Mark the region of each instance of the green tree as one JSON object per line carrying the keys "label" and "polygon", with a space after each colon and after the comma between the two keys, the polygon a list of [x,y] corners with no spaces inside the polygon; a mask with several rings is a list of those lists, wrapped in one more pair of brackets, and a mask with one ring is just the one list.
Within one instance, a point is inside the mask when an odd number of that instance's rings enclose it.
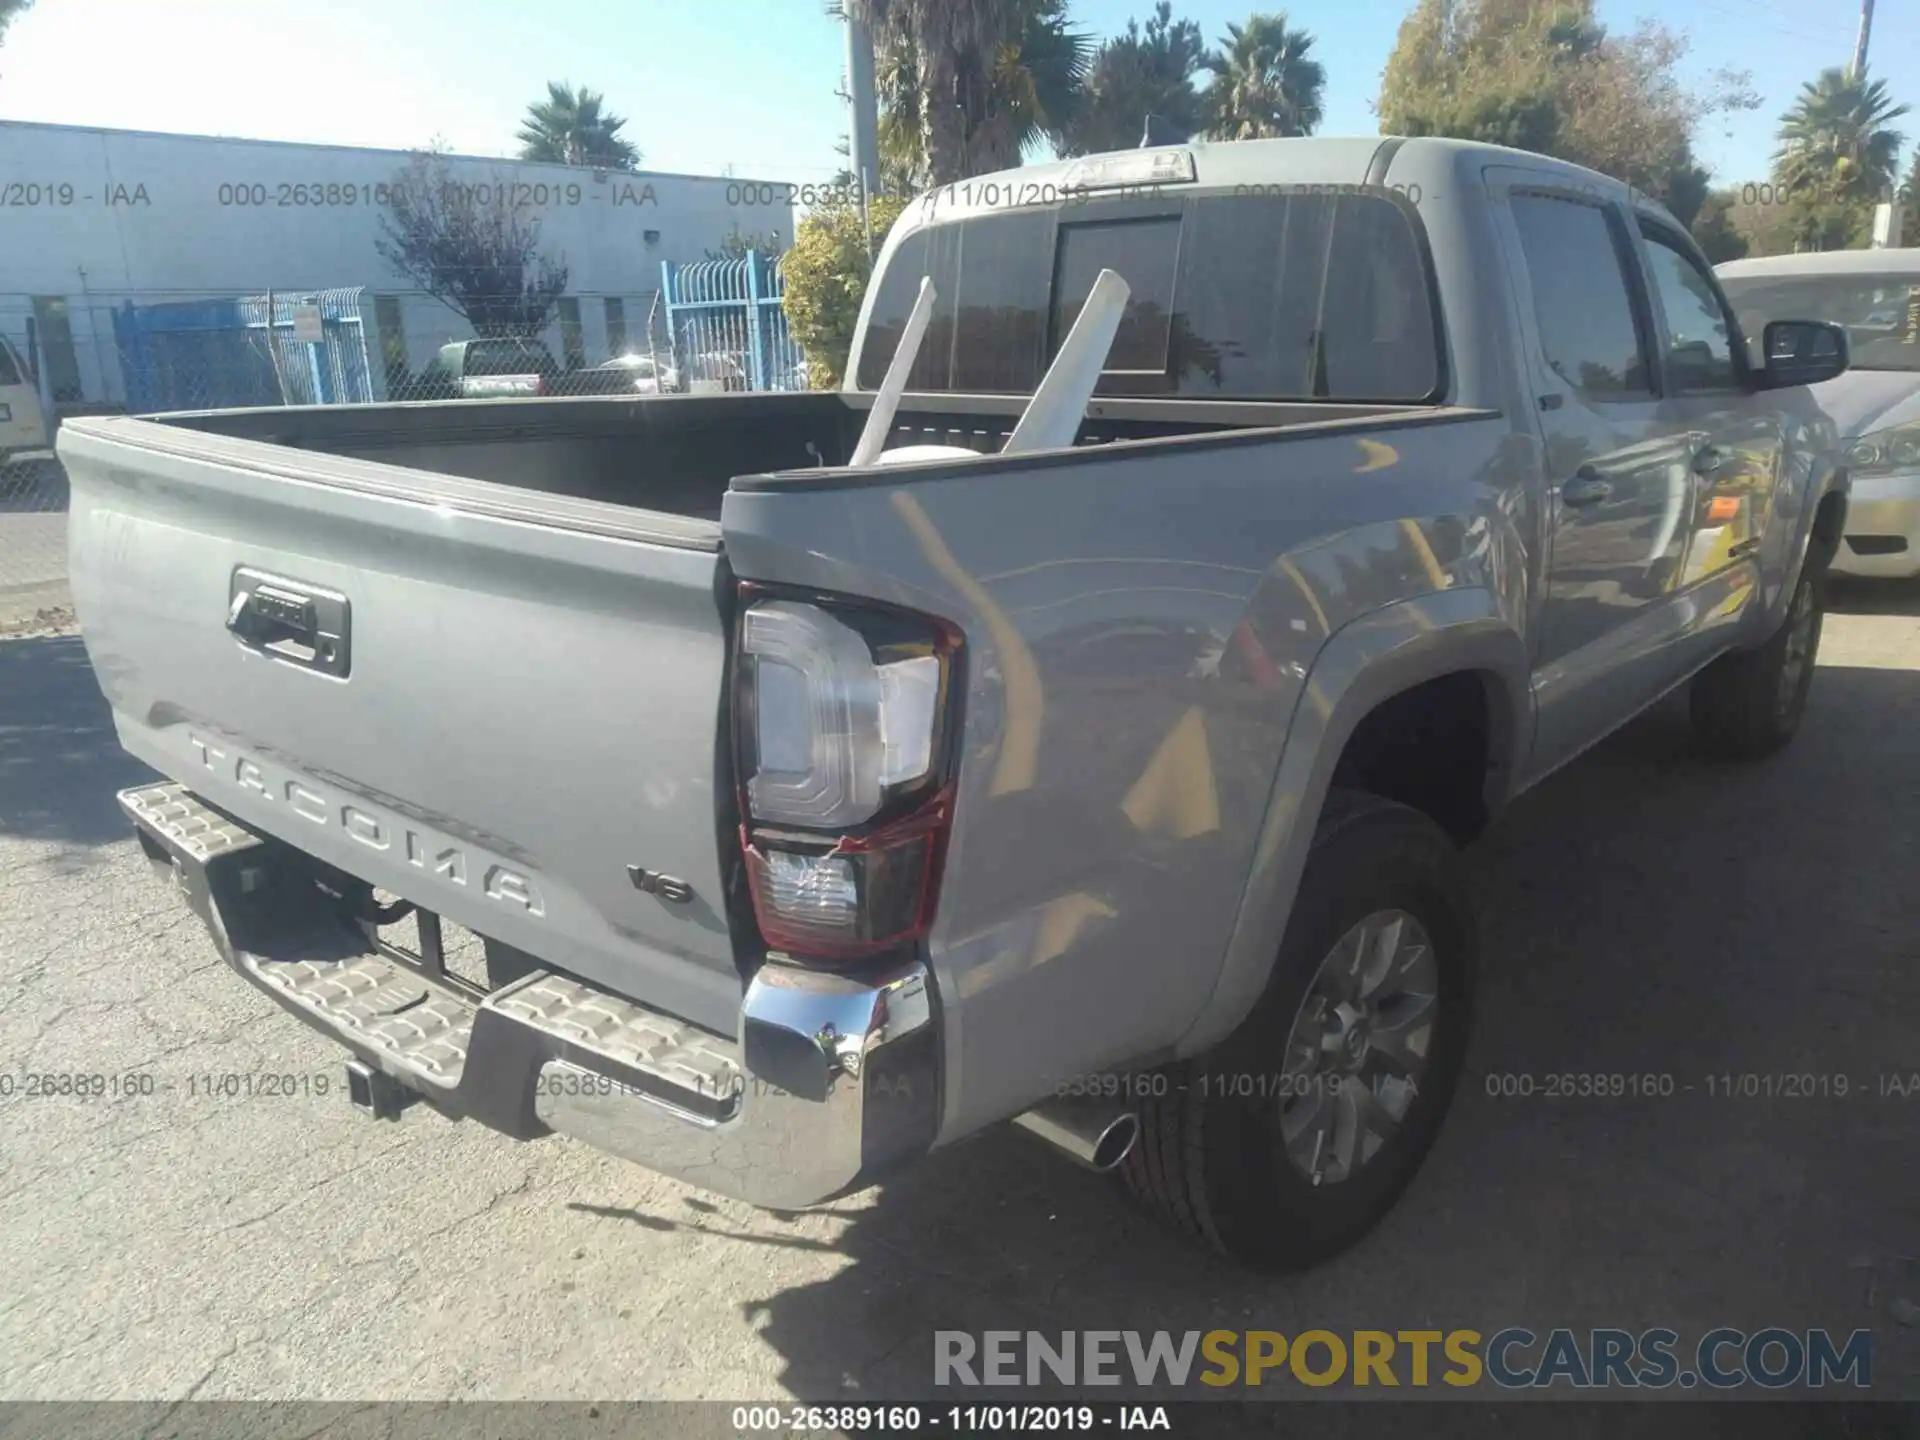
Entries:
{"label": "green tree", "polygon": [[[859,312],[873,268],[873,258],[868,249],[868,229],[857,203],[839,200],[814,207],[798,224],[794,246],[783,259],[784,303],[790,334],[801,346],[807,359],[809,384],[816,389],[838,389],[847,362]],[[868,216],[875,239],[884,235],[909,202],[902,196],[871,197]]]}
{"label": "green tree", "polygon": [[1728,222],[1746,247],[1745,255],[1756,257],[1792,253],[1795,247],[1792,218],[1786,205],[1782,204],[1772,182],[1768,179],[1728,188],[1735,197],[1728,209]]}
{"label": "green tree", "polygon": [[10,24],[30,7],[34,0],[0,0],[0,40],[4,39],[5,33]]}
{"label": "green tree", "polygon": [[604,96],[583,86],[577,89],[567,82],[547,82],[548,99],[531,104],[516,137],[521,143],[520,158],[524,160],[605,169],[631,171],[637,168],[642,157],[634,145],[619,135],[627,121],[604,111]]}
{"label": "green tree", "polygon": [[381,217],[376,250],[401,275],[463,316],[478,336],[536,334],[543,328],[570,275],[566,262],[539,254],[540,219],[531,206],[511,204],[511,185],[500,175],[476,184],[454,178],[444,151],[417,151],[387,185],[389,199]]}
{"label": "green tree", "polygon": [[1559,143],[1566,107],[1554,73],[1556,64],[1588,51],[1597,43],[1578,10],[1560,16],[1554,8],[1521,0],[1470,0],[1459,6],[1444,0],[1420,0],[1402,24],[1384,73],[1377,109],[1383,133],[1449,136],[1483,141],[1551,154]]}
{"label": "green tree", "polygon": [[[744,259],[751,254],[759,254],[771,266],[786,250],[778,231],[758,232],[743,232],[736,221],[718,246],[705,248],[704,259],[711,261]],[[853,183],[850,174],[848,184]]]}
{"label": "green tree", "polygon": [[1026,148],[1063,132],[1075,113],[1093,52],[1092,38],[1068,24],[1066,0],[847,0],[869,27],[875,44],[883,170],[891,169],[910,188],[950,183],[975,175],[1017,166]]}
{"label": "green tree", "polygon": [[1833,66],[1803,86],[1793,106],[1782,116],[1774,162],[1774,182],[1787,194],[1796,244],[1811,249],[1851,248],[1865,243],[1871,231],[1873,206],[1892,195],[1903,136],[1891,124],[1910,109],[1894,103],[1883,83]]}
{"label": "green tree", "polygon": [[1209,138],[1227,140],[1309,135],[1318,127],[1323,115],[1324,67],[1308,56],[1314,40],[1308,32],[1289,28],[1287,13],[1253,13],[1243,25],[1229,24],[1220,48],[1201,62],[1213,77],[1203,96]]}
{"label": "green tree", "polygon": [[1702,122],[1714,114],[1751,109],[1760,103],[1745,74],[1721,70],[1698,90],[1680,84],[1677,70],[1688,49],[1684,40],[1650,21],[1623,35],[1612,35],[1594,17],[1593,0],[1420,0],[1401,27],[1376,106],[1384,133],[1451,136],[1503,144],[1573,161],[1615,176],[1664,202],[1684,224],[1692,221],[1707,198],[1709,178],[1694,156],[1691,140]]}
{"label": "green tree", "polygon": [[1890,123],[1909,112],[1910,106],[1894,103],[1883,82],[1853,75],[1837,67],[1824,70],[1815,80],[1804,85],[1792,108],[1783,116],[1778,134],[1780,147],[1775,156],[1776,175],[1793,189],[1824,187],[1837,196],[1867,202],[1882,200],[1894,180],[1903,136]]}
{"label": "green tree", "polygon": [[1102,43],[1093,55],[1078,112],[1064,128],[1058,144],[1062,154],[1072,156],[1133,148],[1139,144],[1148,114],[1160,116],[1177,133],[1187,137],[1202,129],[1204,114],[1200,95],[1191,80],[1202,68],[1207,49],[1199,25],[1189,20],[1173,21],[1170,0],[1160,0],[1144,27],[1130,18],[1125,33]]}
{"label": "green tree", "polygon": [[1732,214],[1739,197],[1734,187],[1724,187],[1709,192],[1699,207],[1690,227],[1692,235],[1711,263],[1717,264],[1745,257],[1749,253],[1750,241],[1735,227]]}

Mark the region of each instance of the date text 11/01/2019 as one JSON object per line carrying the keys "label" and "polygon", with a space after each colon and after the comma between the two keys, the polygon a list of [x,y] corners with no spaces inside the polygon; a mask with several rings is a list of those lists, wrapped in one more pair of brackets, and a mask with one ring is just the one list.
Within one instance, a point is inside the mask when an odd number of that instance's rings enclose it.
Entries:
{"label": "date text 11/01/2019", "polygon": [[915,1405],[749,1404],[734,1407],[730,1418],[736,1434],[916,1433],[1049,1432],[1158,1430],[1170,1432],[1174,1428],[1165,1406],[1116,1403],[1098,1404],[970,1404],[940,1408]]}

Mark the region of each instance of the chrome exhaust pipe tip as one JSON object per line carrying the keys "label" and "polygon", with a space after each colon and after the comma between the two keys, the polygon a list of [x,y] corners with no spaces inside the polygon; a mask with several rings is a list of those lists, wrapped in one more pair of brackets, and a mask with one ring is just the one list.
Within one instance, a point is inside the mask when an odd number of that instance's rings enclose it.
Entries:
{"label": "chrome exhaust pipe tip", "polygon": [[1044,1103],[1014,1118],[1014,1123],[1082,1166],[1097,1172],[1110,1172],[1122,1163],[1139,1137],[1140,1123],[1136,1113],[1098,1100],[1062,1099]]}

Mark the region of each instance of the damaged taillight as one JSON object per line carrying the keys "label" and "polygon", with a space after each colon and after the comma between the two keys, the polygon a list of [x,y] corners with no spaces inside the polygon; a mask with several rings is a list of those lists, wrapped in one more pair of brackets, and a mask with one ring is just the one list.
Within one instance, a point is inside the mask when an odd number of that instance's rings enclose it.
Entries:
{"label": "damaged taillight", "polygon": [[755,917],[769,946],[806,961],[852,961],[906,945],[924,934],[933,918],[952,802],[949,774],[959,636],[941,622],[895,610],[765,597],[743,592],[736,674],[735,728],[741,783],[742,842]]}

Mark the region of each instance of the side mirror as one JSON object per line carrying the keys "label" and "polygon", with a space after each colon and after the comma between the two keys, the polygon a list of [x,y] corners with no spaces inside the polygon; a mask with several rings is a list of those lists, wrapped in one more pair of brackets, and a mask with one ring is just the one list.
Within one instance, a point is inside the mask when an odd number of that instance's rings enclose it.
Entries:
{"label": "side mirror", "polygon": [[1777,320],[1766,323],[1763,334],[1765,367],[1758,376],[1760,389],[1771,390],[1820,383],[1846,373],[1850,363],[1847,333],[1841,325],[1813,321]]}

